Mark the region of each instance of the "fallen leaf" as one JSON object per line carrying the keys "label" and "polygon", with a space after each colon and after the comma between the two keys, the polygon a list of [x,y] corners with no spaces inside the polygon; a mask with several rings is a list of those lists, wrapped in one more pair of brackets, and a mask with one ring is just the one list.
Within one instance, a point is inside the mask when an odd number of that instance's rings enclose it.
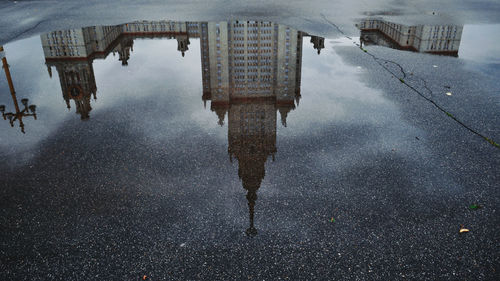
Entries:
{"label": "fallen leaf", "polygon": [[333,217],[330,219],[330,223],[331,221],[332,223],[336,221],[335,220]]}
{"label": "fallen leaf", "polygon": [[482,206],[477,204],[471,204],[469,207],[469,209],[474,210],[476,210],[482,208]]}
{"label": "fallen leaf", "polygon": [[464,233],[469,232],[469,229],[466,228],[462,225],[460,225],[460,228],[459,233]]}
{"label": "fallen leaf", "polygon": [[142,280],[146,280],[147,279],[147,275],[143,275]]}

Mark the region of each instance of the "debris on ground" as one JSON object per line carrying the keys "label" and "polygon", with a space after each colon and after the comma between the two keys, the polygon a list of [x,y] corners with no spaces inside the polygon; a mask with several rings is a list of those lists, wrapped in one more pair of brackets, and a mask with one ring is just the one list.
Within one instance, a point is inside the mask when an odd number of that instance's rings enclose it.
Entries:
{"label": "debris on ground", "polygon": [[471,204],[469,207],[470,210],[477,210],[481,208],[482,208],[482,206],[478,204]]}
{"label": "debris on ground", "polygon": [[464,225],[460,225],[460,229],[459,232],[460,234],[469,232],[469,229],[465,228]]}

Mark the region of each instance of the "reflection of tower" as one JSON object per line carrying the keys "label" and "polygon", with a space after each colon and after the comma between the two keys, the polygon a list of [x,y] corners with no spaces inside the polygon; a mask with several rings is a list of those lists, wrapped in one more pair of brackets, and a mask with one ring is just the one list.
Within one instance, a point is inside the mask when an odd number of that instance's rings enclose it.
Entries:
{"label": "reflection of tower", "polygon": [[117,46],[113,49],[113,53],[118,51],[119,57],[119,61],[121,61],[123,66],[127,66],[128,64],[128,60],[130,57],[130,52],[133,51],[133,38],[129,37],[125,37],[120,40],[120,41]]}
{"label": "reflection of tower", "polygon": [[237,99],[260,98],[265,98],[293,104],[298,91],[300,78],[302,47],[302,33],[289,27],[268,22],[244,21],[234,21],[232,22],[207,23],[206,29],[202,24],[201,42],[202,58],[202,69],[204,100],[210,98],[213,104],[226,104]]}
{"label": "reflection of tower", "polygon": [[315,36],[311,36],[311,38],[310,42],[313,43],[313,48],[317,50],[318,56],[320,53],[321,49],[323,49],[325,48],[324,43],[324,38],[322,37]]}
{"label": "reflection of tower", "polygon": [[177,49],[179,51],[182,53],[182,57],[184,57],[185,53],[188,49],[188,46],[190,43],[189,39],[187,34],[185,35],[177,35],[176,37],[178,46]]}
{"label": "reflection of tower", "polygon": [[90,105],[91,94],[96,100],[96,95],[97,89],[91,60],[81,61],[77,60],[71,61],[60,61],[47,63],[49,67],[51,66],[55,66],[59,76],[63,97],[66,102],[68,109],[70,108],[70,100],[74,101],[76,109],[76,113],[80,115],[82,120],[89,118],[89,113],[92,109]]}
{"label": "reflection of tower", "polygon": [[[276,133],[277,111],[280,113],[282,125],[286,127],[288,113],[295,108],[300,99],[300,89],[302,54],[303,33],[288,27],[268,22],[244,21],[232,21],[234,22],[201,23],[200,43],[203,86],[202,101],[211,100],[211,110],[217,113],[219,125],[223,126],[226,113],[228,113],[228,151],[230,159],[237,158],[239,166],[238,174],[247,193],[246,197],[248,201],[250,225],[246,232],[249,235],[256,235],[257,231],[254,225],[254,210],[257,198],[257,192],[265,175],[265,164],[269,156],[275,157],[276,149]],[[315,37],[315,47],[324,48],[323,38]]]}

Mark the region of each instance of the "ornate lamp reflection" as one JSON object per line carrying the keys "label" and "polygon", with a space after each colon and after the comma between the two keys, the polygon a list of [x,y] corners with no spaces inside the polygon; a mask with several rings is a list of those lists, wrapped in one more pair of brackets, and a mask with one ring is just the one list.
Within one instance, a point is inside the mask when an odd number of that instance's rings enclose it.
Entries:
{"label": "ornate lamp reflection", "polygon": [[36,112],[36,105],[29,105],[29,100],[26,98],[21,99],[21,103],[25,108],[21,110],[18,103],[15,91],[10,73],[9,66],[6,58],[4,54],[4,50],[3,46],[0,46],[0,55],[2,58],[2,62],[8,83],[12,98],[14,104],[15,112],[6,112],[5,113],[6,109],[5,105],[0,105],[0,111],[4,120],[9,120],[11,127],[14,127],[14,122],[19,120],[19,124],[22,133],[25,133],[24,124],[22,118],[32,116],[35,120],[37,119]]}

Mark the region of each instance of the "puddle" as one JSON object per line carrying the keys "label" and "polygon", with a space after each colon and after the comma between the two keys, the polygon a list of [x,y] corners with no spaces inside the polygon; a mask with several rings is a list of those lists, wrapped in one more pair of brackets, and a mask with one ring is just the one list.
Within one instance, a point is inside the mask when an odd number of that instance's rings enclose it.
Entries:
{"label": "puddle", "polygon": [[[11,198],[2,204],[7,232],[2,251],[13,253],[25,251],[31,263],[36,251],[51,252],[47,245],[56,245],[65,251],[81,245],[100,259],[118,261],[111,253],[116,250],[126,258],[141,260],[150,253],[163,257],[167,251],[176,257],[199,259],[207,253],[230,251],[249,253],[255,247],[269,253],[283,248],[299,251],[303,244],[320,249],[342,246],[344,252],[374,239],[385,249],[396,240],[407,248],[405,236],[412,227],[430,228],[413,232],[416,246],[431,240],[419,234],[442,228],[443,201],[460,199],[474,183],[466,185],[461,177],[471,180],[475,174],[489,173],[480,186],[490,190],[498,175],[489,170],[498,160],[477,161],[476,165],[465,165],[463,157],[483,158],[490,150],[447,117],[428,105],[429,96],[419,97],[406,88],[419,73],[424,79],[425,88],[440,87],[439,102],[451,107],[466,91],[445,80],[466,60],[490,60],[471,51],[470,29],[464,25],[462,38],[450,45],[449,56],[430,56],[412,44],[396,40],[381,31],[365,30],[355,37],[327,38],[268,21],[186,22],[165,20],[133,22],[114,26],[97,26],[55,31],[6,44],[2,56],[5,67],[0,82],[0,135],[0,182],[4,198]],[[383,46],[382,55],[403,61],[387,66],[372,54],[370,44]],[[383,68],[408,71],[404,78],[394,77]],[[435,28],[406,26],[410,33]],[[24,267],[7,257],[7,262],[19,269]],[[461,34],[462,26],[447,28]]]}

